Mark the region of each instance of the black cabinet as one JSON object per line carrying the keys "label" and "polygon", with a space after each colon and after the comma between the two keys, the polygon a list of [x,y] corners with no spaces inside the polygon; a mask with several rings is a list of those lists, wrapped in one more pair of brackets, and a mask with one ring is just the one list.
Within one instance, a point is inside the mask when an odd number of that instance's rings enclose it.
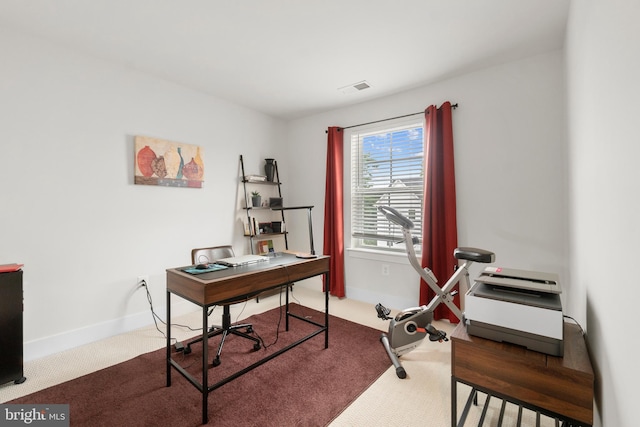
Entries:
{"label": "black cabinet", "polygon": [[0,273],[0,385],[13,380],[17,385],[25,381],[23,369],[23,288],[22,284],[23,272],[20,270],[17,271]]}

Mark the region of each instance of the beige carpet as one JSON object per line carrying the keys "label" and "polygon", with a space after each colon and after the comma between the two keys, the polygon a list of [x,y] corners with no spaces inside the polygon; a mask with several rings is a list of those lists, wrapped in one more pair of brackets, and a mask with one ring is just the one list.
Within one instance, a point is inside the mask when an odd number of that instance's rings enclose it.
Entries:
{"label": "beige carpet", "polygon": [[[415,350],[401,358],[408,375],[406,379],[398,379],[392,366],[367,390],[329,425],[332,427],[377,426],[424,426],[443,427],[450,426],[450,343],[433,343],[426,340]],[[0,385],[0,402],[5,402],[118,363],[165,346],[164,337],[152,326],[26,363],[24,368],[27,381],[19,386],[12,383]],[[377,318],[373,305],[345,299],[330,298],[330,313],[339,317],[385,331],[389,323]],[[277,295],[259,299],[259,304],[253,300],[244,305],[235,305],[232,310],[232,320],[237,321],[278,306],[280,300]],[[318,310],[324,310],[323,293],[297,286],[293,293],[293,301]],[[497,426],[501,402],[493,400],[483,426]],[[173,324],[182,324],[197,328],[201,318],[201,311],[174,320]],[[508,404],[502,426],[517,426],[517,407]],[[471,409],[466,425],[477,426],[485,396],[481,396],[480,405]],[[458,412],[462,410],[469,391],[469,387],[458,385]],[[521,426],[536,426],[536,417],[534,413],[524,410]],[[172,336],[183,339],[193,336],[194,332],[185,328],[173,327]],[[436,327],[450,333],[454,326],[446,322],[436,322]],[[544,427],[556,425],[554,420],[542,416],[539,424]],[[212,322],[219,318],[221,309],[217,308],[212,317]],[[158,313],[163,319],[165,313]],[[380,344],[380,352],[385,351]]]}

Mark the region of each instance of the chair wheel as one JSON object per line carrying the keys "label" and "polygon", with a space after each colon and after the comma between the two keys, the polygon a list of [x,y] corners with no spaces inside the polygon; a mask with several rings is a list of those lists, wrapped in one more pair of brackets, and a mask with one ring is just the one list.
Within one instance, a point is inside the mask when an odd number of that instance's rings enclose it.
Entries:
{"label": "chair wheel", "polygon": [[246,329],[246,333],[252,333],[253,331],[253,330],[252,326],[248,326]]}
{"label": "chair wheel", "polygon": [[261,347],[260,343],[255,343],[253,347],[254,350],[256,351],[260,349]]}
{"label": "chair wheel", "polygon": [[191,349],[189,345],[185,347],[184,346],[183,353],[184,354],[189,354],[191,353]]}
{"label": "chair wheel", "polygon": [[220,365],[221,363],[220,358],[218,357],[216,357],[213,361],[212,365],[215,367]]}

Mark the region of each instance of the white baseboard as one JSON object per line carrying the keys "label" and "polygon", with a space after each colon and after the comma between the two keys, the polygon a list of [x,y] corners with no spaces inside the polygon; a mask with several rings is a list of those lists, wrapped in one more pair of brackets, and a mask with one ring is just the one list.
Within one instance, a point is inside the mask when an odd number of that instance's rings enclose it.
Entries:
{"label": "white baseboard", "polygon": [[393,296],[386,294],[381,294],[360,288],[348,287],[347,285],[345,291],[349,299],[355,300],[375,305],[379,303],[388,308],[393,309],[402,310],[406,308],[418,306],[418,302],[409,298]]}
{"label": "white baseboard", "polygon": [[[152,325],[154,323],[151,311],[146,311],[104,322],[46,337],[24,343],[23,352],[23,360],[26,362],[78,347],[96,341]],[[196,306],[186,301],[172,302],[172,318],[193,312]],[[153,309],[163,319],[166,312],[166,305]]]}

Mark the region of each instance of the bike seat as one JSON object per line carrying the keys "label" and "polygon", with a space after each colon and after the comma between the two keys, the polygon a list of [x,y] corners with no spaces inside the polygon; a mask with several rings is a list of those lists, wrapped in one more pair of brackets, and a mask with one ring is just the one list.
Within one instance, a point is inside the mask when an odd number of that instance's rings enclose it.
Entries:
{"label": "bike seat", "polygon": [[482,263],[490,263],[495,261],[495,255],[493,252],[481,249],[469,247],[459,247],[454,250],[454,256],[456,259],[460,259],[472,261]]}

